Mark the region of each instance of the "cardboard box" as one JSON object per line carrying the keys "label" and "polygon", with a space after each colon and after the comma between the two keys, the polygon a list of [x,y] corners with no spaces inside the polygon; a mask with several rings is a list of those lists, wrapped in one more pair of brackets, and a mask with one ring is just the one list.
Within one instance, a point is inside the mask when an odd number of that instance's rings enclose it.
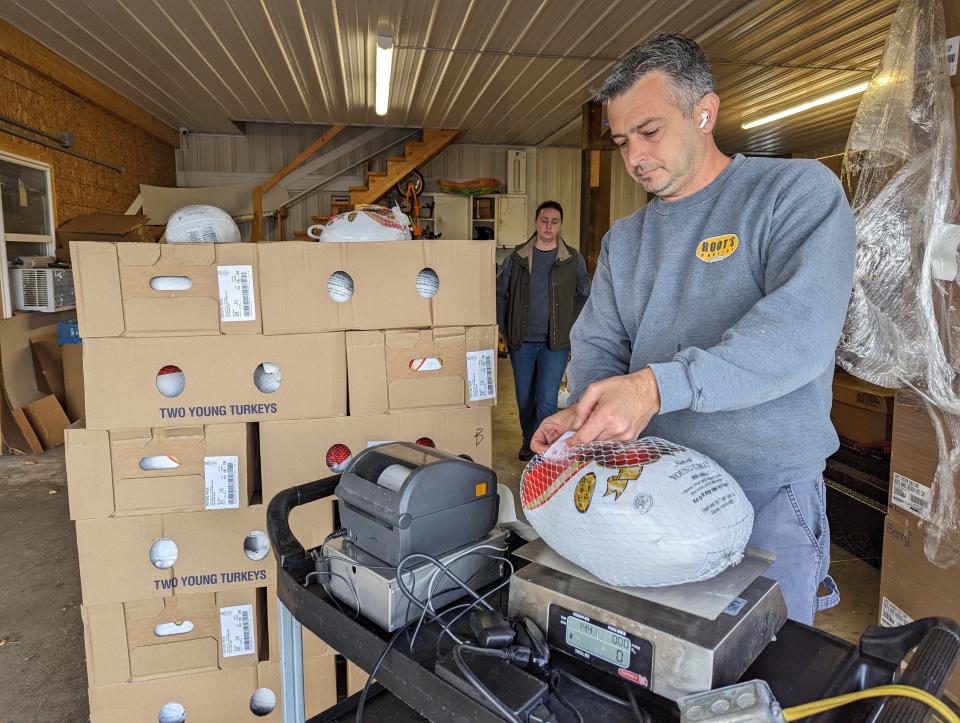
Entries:
{"label": "cardboard box", "polygon": [[146,227],[147,217],[141,214],[134,215],[114,214],[98,212],[76,217],[62,224],[56,231],[57,248],[67,247],[73,241],[143,242],[151,242],[155,240]]}
{"label": "cardboard box", "polygon": [[889,507],[914,518],[925,519],[929,517],[932,501],[932,486],[939,460],[939,454],[935,431],[926,408],[920,398],[908,390],[898,390],[895,399],[894,419],[891,452],[891,475]]}
{"label": "cardboard box", "polygon": [[[911,516],[894,511],[888,514],[885,526],[880,596],[880,625],[888,627],[902,625],[924,617],[937,616],[960,619],[960,578],[956,573],[956,568],[946,570],[928,561],[923,551],[924,533],[917,521]],[[955,700],[960,700],[960,671],[956,671],[946,686],[946,693]],[[955,553],[960,560],[960,549]]]}
{"label": "cardboard box", "polygon": [[862,444],[883,443],[891,440],[893,423],[894,391],[868,383],[842,371],[836,371],[833,382],[833,402],[831,410],[831,419],[837,432],[840,436]]}
{"label": "cardboard box", "polygon": [[[269,644],[269,661],[280,661],[280,635],[277,590],[275,586],[266,589],[267,614],[266,618]],[[302,653],[304,659],[335,655],[336,651],[307,629],[302,626]],[[331,499],[330,504],[335,504]]]}
{"label": "cardboard box", "polygon": [[88,680],[90,687],[108,685],[158,677],[255,665],[266,659],[268,645],[266,588],[252,588],[244,590],[230,591],[82,607]]}
{"label": "cardboard box", "polygon": [[481,407],[494,405],[496,398],[496,358],[497,326],[447,327],[419,330],[365,331],[346,332],[350,414],[354,416],[447,407]]}
{"label": "cardboard box", "polygon": [[52,394],[56,397],[61,406],[65,406],[64,374],[61,349],[58,347],[55,333],[46,335],[34,337],[29,341],[38,378],[38,388],[45,393]]}
{"label": "cardboard box", "polygon": [[[262,331],[256,245],[240,243],[216,244],[161,244],[72,242],[71,248],[76,294],[77,316],[82,337],[219,335],[224,334],[257,334]],[[175,278],[183,290],[163,290],[163,277]]]}
{"label": "cardboard box", "polygon": [[65,344],[61,348],[65,402],[65,410],[70,421],[75,422],[84,417],[84,394],[82,356],[83,350],[82,344]]}
{"label": "cardboard box", "polygon": [[[303,665],[304,687],[304,710],[306,719],[310,720],[337,703],[337,687],[336,656],[333,653],[321,656],[304,656]],[[280,662],[262,662],[259,667],[259,686],[275,692],[279,701],[281,697],[281,685],[282,675]],[[279,702],[276,708],[283,709]]]}
{"label": "cardboard box", "polygon": [[[266,505],[255,505],[249,509],[80,520],[76,522],[77,542],[83,603],[88,606],[119,602],[276,585],[276,565],[266,532]],[[332,505],[317,503],[297,508],[291,516],[291,530],[307,548],[320,545],[333,526]]]}
{"label": "cardboard box", "polygon": [[[260,428],[260,457],[263,498],[267,502],[276,494],[286,488],[330,476],[341,468],[331,465],[337,453],[355,455],[375,442],[430,440],[437,449],[454,454],[465,454],[480,464],[492,466],[492,436],[491,411],[488,407],[475,409],[441,410],[320,420],[303,420],[261,423]],[[344,445],[347,450],[333,449],[337,445]]]}
{"label": "cardboard box", "polygon": [[[493,241],[464,241],[428,240],[373,243],[329,243],[289,242],[258,245],[264,329],[265,334],[311,333],[332,330],[367,330],[441,326],[469,326],[495,323],[495,249]],[[346,272],[352,281],[353,292],[348,300],[339,302],[332,298],[328,289],[328,281],[335,272]],[[434,297],[426,298],[417,290],[418,274],[425,270],[433,270],[439,283]]]}
{"label": "cardboard box", "polygon": [[[92,723],[129,723],[133,721],[176,721],[185,720],[191,723],[260,723],[264,722],[277,723],[283,721],[281,692],[273,679],[266,676],[262,684],[257,666],[244,667],[99,687],[89,688],[90,719]],[[252,705],[258,705],[258,712],[253,712]]]}
{"label": "cardboard box", "polygon": [[50,449],[64,444],[64,430],[71,425],[66,414],[54,395],[48,395],[24,407],[23,412],[40,441],[44,449]]}
{"label": "cardboard box", "polygon": [[259,491],[259,471],[257,465],[257,433],[253,424],[232,424],[111,431],[88,430],[78,423],[67,430],[66,466],[71,519],[94,519],[106,517],[246,508],[256,501]]}
{"label": "cardboard box", "polygon": [[[255,421],[270,419],[308,419],[340,416],[346,414],[346,369],[343,332],[266,337],[261,335],[166,338],[93,338],[84,340],[84,380],[86,404],[86,425],[88,429],[121,429]],[[172,365],[182,370],[184,382],[181,394],[173,397],[164,396],[157,386],[158,371]],[[280,386],[273,392],[261,392],[254,384],[255,371],[263,362],[277,364],[282,375]]]}

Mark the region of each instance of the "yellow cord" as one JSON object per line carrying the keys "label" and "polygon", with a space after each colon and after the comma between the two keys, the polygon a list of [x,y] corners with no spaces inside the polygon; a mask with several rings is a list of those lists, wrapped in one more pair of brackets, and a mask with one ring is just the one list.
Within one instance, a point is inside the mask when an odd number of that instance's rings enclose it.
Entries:
{"label": "yellow cord", "polygon": [[783,709],[783,715],[786,721],[795,721],[861,700],[875,697],[898,696],[909,698],[923,702],[931,708],[947,723],[960,723],[960,718],[945,704],[940,700],[926,691],[911,686],[894,684],[881,686],[795,706]]}

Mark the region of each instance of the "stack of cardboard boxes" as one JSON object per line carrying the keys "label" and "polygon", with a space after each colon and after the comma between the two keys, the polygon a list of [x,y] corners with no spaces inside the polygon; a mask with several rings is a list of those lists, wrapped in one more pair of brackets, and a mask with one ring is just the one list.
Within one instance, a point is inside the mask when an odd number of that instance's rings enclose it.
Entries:
{"label": "stack of cardboard boxes", "polygon": [[[266,504],[281,489],[328,476],[372,442],[413,440],[491,464],[490,409],[495,400],[494,249],[489,241],[411,241],[356,244],[301,243],[190,245],[85,242],[72,244],[84,369],[85,423],[67,430],[67,467],[72,519],[76,520],[92,720],[281,720],[275,561],[266,534]],[[304,631],[304,667],[308,714],[328,707],[337,697],[335,651]],[[296,509],[290,520],[293,530],[305,547],[318,546],[335,527],[332,499]],[[363,680],[354,670],[351,689]]]}
{"label": "stack of cardboard boxes", "polygon": [[[909,390],[898,390],[895,398],[889,505],[884,530],[880,601],[880,623],[886,626],[901,625],[926,616],[943,616],[960,620],[960,579],[955,568],[943,569],[926,558],[924,546],[932,504],[932,486],[939,459],[937,437],[926,408],[920,398]],[[960,700],[960,674],[955,674],[947,686],[947,693],[955,700]],[[956,559],[960,559],[960,549],[953,553]],[[955,489],[960,487],[954,479]]]}

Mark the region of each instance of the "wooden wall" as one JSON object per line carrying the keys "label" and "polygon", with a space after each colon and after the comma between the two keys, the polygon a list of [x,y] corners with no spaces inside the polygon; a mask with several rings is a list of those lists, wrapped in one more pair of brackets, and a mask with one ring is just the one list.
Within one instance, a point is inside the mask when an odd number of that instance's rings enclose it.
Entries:
{"label": "wooden wall", "polygon": [[[124,168],[122,173],[10,135],[1,129],[14,127],[0,122],[0,150],[51,164],[55,198],[56,221],[58,225],[78,215],[95,211],[124,213],[139,192],[139,183],[176,186],[175,148],[168,141],[177,137],[173,129],[162,127],[159,134],[168,136],[166,142],[144,129],[156,120],[146,116],[129,102],[26,36],[7,27],[0,28],[4,46],[0,50],[0,113],[55,135],[68,130],[75,138],[73,150]],[[86,89],[103,104],[95,103],[80,93]]]}

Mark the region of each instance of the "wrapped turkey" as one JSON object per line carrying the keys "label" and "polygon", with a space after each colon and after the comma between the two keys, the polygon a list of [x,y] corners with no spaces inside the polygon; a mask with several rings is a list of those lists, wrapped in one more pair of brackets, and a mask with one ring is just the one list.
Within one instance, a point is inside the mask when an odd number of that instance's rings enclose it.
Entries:
{"label": "wrapped turkey", "polygon": [[396,205],[393,209],[377,206],[369,206],[333,216],[322,229],[319,236],[314,236],[314,226],[309,230],[310,235],[322,242],[344,242],[387,241],[411,239],[410,222],[407,216]]}
{"label": "wrapped turkey", "polygon": [[654,587],[706,580],[740,561],[753,527],[753,509],[738,483],[715,462],[699,452],[653,437],[646,437],[634,442],[595,442],[533,457],[521,475],[521,501],[527,519],[544,541],[559,554],[611,585],[634,587]]}

